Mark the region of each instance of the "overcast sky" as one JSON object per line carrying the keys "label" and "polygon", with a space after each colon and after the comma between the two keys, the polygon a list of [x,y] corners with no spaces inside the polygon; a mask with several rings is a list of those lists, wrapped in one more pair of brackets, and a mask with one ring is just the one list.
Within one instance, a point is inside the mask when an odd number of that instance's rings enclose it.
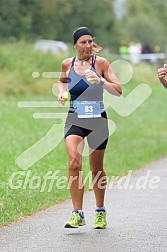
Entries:
{"label": "overcast sky", "polygon": [[118,17],[122,17],[122,16],[124,12],[123,3],[127,0],[116,0],[114,7],[115,13],[116,13]]}

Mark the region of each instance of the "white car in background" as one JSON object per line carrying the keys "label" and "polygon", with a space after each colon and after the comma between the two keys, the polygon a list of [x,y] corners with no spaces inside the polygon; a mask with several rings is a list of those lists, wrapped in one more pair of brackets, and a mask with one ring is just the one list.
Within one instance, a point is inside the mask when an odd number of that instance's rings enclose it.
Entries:
{"label": "white car in background", "polygon": [[39,40],[35,42],[35,47],[34,45],[35,50],[39,50],[45,52],[53,52],[55,54],[59,54],[63,53],[66,57],[68,54],[68,48],[66,44],[67,43],[61,42],[63,41],[49,40]]}

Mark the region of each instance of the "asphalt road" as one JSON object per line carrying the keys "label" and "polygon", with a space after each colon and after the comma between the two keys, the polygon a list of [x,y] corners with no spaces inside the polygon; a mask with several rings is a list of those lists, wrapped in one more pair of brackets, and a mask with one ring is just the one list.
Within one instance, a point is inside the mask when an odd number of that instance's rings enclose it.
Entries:
{"label": "asphalt road", "polygon": [[94,230],[93,227],[95,202],[92,190],[85,194],[84,201],[84,208],[86,221],[87,225],[76,229],[65,229],[64,224],[68,219],[72,208],[71,201],[69,200],[43,211],[26,218],[22,219],[15,223],[5,227],[0,228],[0,252],[36,252],[40,251],[45,252],[55,251],[64,252],[66,251],[71,252],[90,252],[106,252],[110,251],[115,252],[163,252],[167,251],[167,156],[127,175],[127,177],[120,178],[108,187],[106,194],[106,202],[108,227],[104,230]]}

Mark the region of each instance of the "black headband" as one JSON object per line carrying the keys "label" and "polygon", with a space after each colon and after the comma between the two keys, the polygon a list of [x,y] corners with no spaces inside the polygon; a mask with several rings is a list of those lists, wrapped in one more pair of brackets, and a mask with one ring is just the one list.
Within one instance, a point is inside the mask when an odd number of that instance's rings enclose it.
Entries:
{"label": "black headband", "polygon": [[89,35],[93,37],[91,31],[86,27],[82,27],[80,28],[75,31],[74,31],[73,35],[74,45],[80,37],[84,35]]}

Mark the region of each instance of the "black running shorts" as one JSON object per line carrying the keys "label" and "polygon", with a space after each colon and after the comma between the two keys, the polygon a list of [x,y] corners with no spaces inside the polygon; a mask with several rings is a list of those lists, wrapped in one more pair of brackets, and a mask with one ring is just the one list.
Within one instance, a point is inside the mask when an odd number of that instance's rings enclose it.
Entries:
{"label": "black running shorts", "polygon": [[97,118],[78,118],[76,113],[68,112],[68,113],[65,124],[64,131],[64,136],[65,138],[70,135],[76,135],[80,136],[84,138],[87,137],[88,144],[90,148],[98,150],[105,149],[108,141],[109,132],[108,127],[108,123],[107,116],[106,112],[102,112],[101,117]]}

